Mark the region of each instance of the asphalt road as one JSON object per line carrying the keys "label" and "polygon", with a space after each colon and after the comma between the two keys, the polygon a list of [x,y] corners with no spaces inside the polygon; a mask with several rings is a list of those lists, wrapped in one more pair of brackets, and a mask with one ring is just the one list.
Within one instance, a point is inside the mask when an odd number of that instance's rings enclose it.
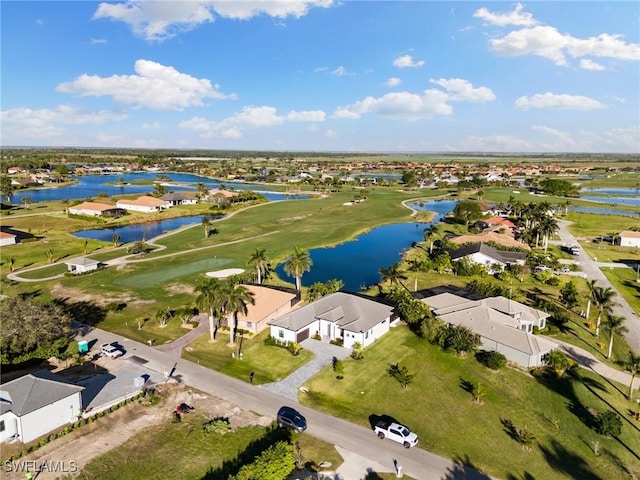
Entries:
{"label": "asphalt road", "polygon": [[[618,304],[613,307],[613,314],[619,316],[626,318],[625,326],[629,330],[624,334],[631,348],[638,354],[640,354],[640,318],[623,297],[618,294],[615,300]],[[588,279],[595,279],[598,285],[604,287],[609,287],[616,291],[615,287],[606,277],[600,268],[599,264],[590,258],[582,248],[580,254],[574,257],[577,261]],[[558,220],[559,230],[558,234],[562,243],[567,245],[578,244],[577,239],[569,232],[568,227],[572,222]]]}
{"label": "asphalt road", "polygon": [[[378,439],[372,430],[310,409],[267,390],[219,373],[185,360],[176,360],[175,356],[115,334],[98,329],[94,329],[81,338],[90,342],[95,339],[98,345],[105,342],[118,342],[127,351],[124,357],[164,376],[173,370],[173,379],[257,413],[275,418],[276,413],[280,406],[287,404],[297,409],[307,418],[309,426],[307,432],[311,435],[370,460],[374,464],[382,464],[393,465],[394,457],[403,468],[403,473],[418,480],[433,480],[445,478],[484,479],[488,477],[449,459],[434,454],[422,449],[429,446],[424,444],[419,448],[406,449],[393,441]],[[377,416],[386,412],[370,412]]]}

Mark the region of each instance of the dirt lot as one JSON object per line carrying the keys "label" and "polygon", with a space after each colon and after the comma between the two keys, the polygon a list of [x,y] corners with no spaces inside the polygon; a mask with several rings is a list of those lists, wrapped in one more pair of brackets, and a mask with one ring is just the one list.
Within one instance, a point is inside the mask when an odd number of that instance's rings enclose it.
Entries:
{"label": "dirt lot", "polygon": [[[54,465],[67,468],[67,475],[72,475],[74,469],[78,472],[93,458],[121,445],[133,436],[144,429],[162,422],[167,422],[174,407],[184,402],[212,418],[219,416],[228,417],[233,428],[254,425],[269,425],[273,419],[259,416],[220,399],[194,390],[179,384],[164,384],[157,387],[159,393],[164,399],[153,407],[136,403],[130,404],[48,444],[18,461],[23,462],[32,470],[45,465],[44,469],[36,476],[37,480],[52,480],[62,476],[59,469],[57,473],[51,471]],[[24,472],[12,472],[7,466],[3,466],[1,478],[8,480],[25,479]],[[14,445],[3,446],[2,456],[6,457],[22,449],[22,445]]]}

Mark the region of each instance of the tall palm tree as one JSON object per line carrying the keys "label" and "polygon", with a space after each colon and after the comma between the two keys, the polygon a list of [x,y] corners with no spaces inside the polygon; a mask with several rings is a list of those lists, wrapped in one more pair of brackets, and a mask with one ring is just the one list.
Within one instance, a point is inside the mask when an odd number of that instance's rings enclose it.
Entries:
{"label": "tall palm tree", "polygon": [[430,241],[429,253],[432,253],[433,249],[434,242],[434,238],[439,234],[440,230],[439,225],[435,223],[431,223],[429,227],[426,227],[423,231],[425,241]]}
{"label": "tall palm tree", "polygon": [[301,279],[304,273],[310,271],[311,267],[313,263],[307,250],[304,250],[297,246],[294,246],[294,252],[286,259],[283,267],[286,274],[295,278],[296,288],[299,292],[301,289]]}
{"label": "tall palm tree", "polygon": [[595,279],[591,279],[586,281],[587,286],[589,293],[587,305],[586,309],[586,313],[585,317],[587,321],[588,322],[590,314],[590,310],[593,298],[594,298],[594,291],[597,286],[597,282]]}
{"label": "tall palm tree", "polygon": [[610,338],[607,358],[611,357],[613,345],[614,335],[616,334],[620,335],[629,330],[623,325],[626,320],[624,317],[612,315],[607,315],[606,319],[605,317],[603,328],[609,333]]}
{"label": "tall palm tree", "polygon": [[270,266],[269,259],[266,254],[266,248],[256,248],[254,252],[251,255],[247,263],[247,264],[255,267],[257,272],[257,283],[261,284],[263,280],[266,276],[270,270]]}
{"label": "tall palm tree", "polygon": [[248,312],[248,304],[255,305],[255,300],[252,293],[245,287],[241,285],[234,286],[230,285],[231,288],[225,288],[222,301],[224,314],[232,319],[230,327],[231,331],[231,339],[230,344],[235,346],[236,331],[237,333],[238,315],[241,314],[246,315]]}
{"label": "tall palm tree", "polygon": [[629,387],[628,397],[630,401],[633,400],[633,392],[634,382],[636,377],[640,372],[640,355],[636,355],[633,351],[630,351],[627,359],[624,363],[625,369],[631,373],[631,379]]}
{"label": "tall palm tree", "polygon": [[116,233],[114,233],[112,237],[112,240],[115,248],[117,248],[119,246],[120,236]]}
{"label": "tall palm tree", "polygon": [[387,268],[380,268],[379,272],[381,276],[381,283],[389,283],[392,285],[402,285],[403,287],[402,281],[408,278],[400,268],[400,265],[397,263],[392,265]]}
{"label": "tall palm tree", "polygon": [[597,286],[594,291],[594,305],[598,311],[598,315],[596,325],[596,336],[599,336],[599,330],[603,313],[611,314],[612,309],[617,303],[613,301],[617,293],[610,287],[603,287]]}
{"label": "tall palm tree", "polygon": [[209,237],[211,224],[211,219],[208,215],[204,215],[202,219],[202,224],[204,231],[204,237],[205,239]]}
{"label": "tall palm tree", "polygon": [[555,218],[548,215],[545,215],[541,220],[538,226],[538,229],[543,238],[544,251],[547,252],[549,238],[557,232],[559,228],[557,222]]}
{"label": "tall palm tree", "polygon": [[207,311],[209,319],[210,341],[215,341],[216,330],[216,319],[218,319],[222,316],[222,312],[219,300],[219,293],[221,292],[222,286],[221,282],[218,279],[212,278],[204,281],[198,286],[195,288],[195,292],[199,294],[196,298],[196,303],[198,307]]}

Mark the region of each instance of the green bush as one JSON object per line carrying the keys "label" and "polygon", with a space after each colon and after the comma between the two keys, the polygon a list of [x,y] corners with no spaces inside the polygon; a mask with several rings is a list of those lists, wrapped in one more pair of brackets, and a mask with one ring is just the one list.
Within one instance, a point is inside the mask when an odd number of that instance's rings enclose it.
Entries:
{"label": "green bush", "polygon": [[612,411],[606,411],[604,412],[600,412],[596,417],[594,423],[594,429],[598,434],[611,437],[615,437],[621,435],[622,421],[619,415]]}
{"label": "green bush", "polygon": [[476,354],[476,359],[485,366],[494,370],[498,370],[506,366],[507,361],[505,356],[502,353],[494,351],[481,351]]}

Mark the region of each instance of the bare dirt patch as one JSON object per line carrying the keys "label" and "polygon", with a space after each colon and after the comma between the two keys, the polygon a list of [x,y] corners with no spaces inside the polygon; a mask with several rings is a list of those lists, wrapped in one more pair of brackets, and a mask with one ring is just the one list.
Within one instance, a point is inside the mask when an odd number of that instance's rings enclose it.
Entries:
{"label": "bare dirt patch", "polygon": [[[20,462],[27,461],[31,466],[52,465],[63,461],[67,468],[73,467],[78,472],[93,459],[123,444],[132,437],[145,429],[170,421],[172,413],[179,404],[185,403],[193,407],[198,412],[210,418],[227,417],[233,428],[237,428],[255,425],[268,426],[273,419],[260,416],[218,398],[179,384],[164,384],[155,387],[162,400],[157,405],[147,406],[142,403],[132,403],[70,433],[21,458]],[[52,480],[61,476],[59,472],[43,470],[37,477],[38,480]],[[3,448],[3,458],[15,453],[28,446],[13,444]],[[4,471],[2,478],[8,480],[24,479],[24,472],[10,472]],[[183,422],[188,422],[189,414],[183,414]]]}

